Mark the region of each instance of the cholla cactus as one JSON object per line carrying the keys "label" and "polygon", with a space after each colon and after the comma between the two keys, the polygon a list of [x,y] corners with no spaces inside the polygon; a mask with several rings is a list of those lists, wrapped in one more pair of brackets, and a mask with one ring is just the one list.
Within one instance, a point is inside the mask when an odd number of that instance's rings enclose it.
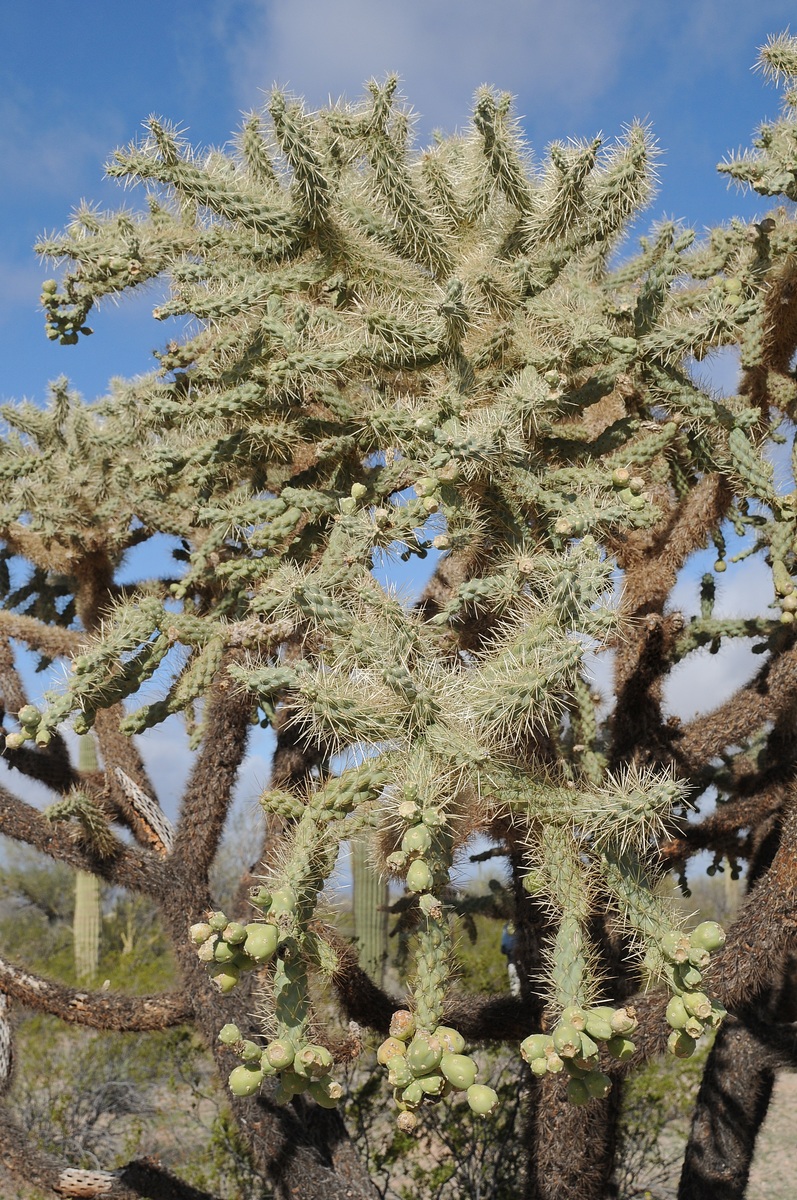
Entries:
{"label": "cholla cactus", "polygon": [[[150,119],[146,138],[114,155],[108,174],[147,187],[146,212],[79,210],[66,232],[38,247],[66,269],[42,288],[49,337],[74,345],[97,303],[158,277],[169,283],[157,319],[193,317],[193,333],[165,345],[156,371],[85,407],[58,383],[49,410],[7,407],[0,490],[7,555],[23,555],[36,567],[27,584],[7,594],[3,631],[46,654],[71,658],[72,674],[40,707],[7,703],[19,723],[5,738],[10,763],[66,792],[74,785],[58,729],[70,716],[80,734],[96,727],[109,790],[92,798],[107,821],[128,824],[141,849],[59,846],[53,852],[156,899],[189,989],[186,1003],[226,1073],[256,1165],[278,1190],[368,1195],[368,1181],[319,1164],[318,1139],[337,1146],[344,1132],[331,1114],[305,1137],[280,1104],[337,1104],[336,1060],[352,1052],[318,1023],[312,980],[327,979],[349,1017],[387,1036],[379,1050],[405,1131],[429,1103],[462,1091],[475,1115],[488,1116],[499,1099],[467,1050],[482,1039],[512,1040],[542,1089],[533,1110],[559,1109],[534,1132],[529,1187],[536,1196],[602,1197],[611,1173],[617,1105],[600,1104],[630,1066],[666,1046],[678,1057],[766,986],[777,1020],[777,982],[786,968],[793,889],[782,887],[793,843],[795,651],[795,493],[777,484],[766,444],[790,436],[797,395],[790,367],[797,341],[792,278],[797,225],[783,208],[753,226],[737,221],[698,241],[691,230],[663,222],[620,267],[613,264],[618,239],[652,194],[656,154],[650,131],[634,123],[617,143],[558,143],[534,166],[505,95],[479,90],[469,131],[415,155],[394,79],[370,84],[364,102],[314,111],[275,91],[267,119],[247,118],[233,152],[193,152],[169,125]],[[476,833],[509,859],[522,997],[497,1021],[489,1005],[458,1001],[451,988],[452,874]],[[367,980],[317,907],[343,841],[368,838],[382,874],[403,881],[415,915],[414,973],[407,996],[389,997]],[[261,799],[270,832],[248,911],[225,915],[212,903],[207,878],[252,718],[275,726],[280,737],[271,785]],[[746,556],[758,554],[772,567],[773,611],[742,622],[714,616],[714,571],[700,585],[700,615],[688,622],[665,606],[686,559],[714,540],[722,575],[731,525]],[[703,646],[749,636],[767,656],[760,678],[712,713],[680,728],[663,713],[662,687],[673,665]],[[729,941],[712,921],[686,932],[662,884],[663,869],[706,847],[735,863],[749,857],[760,882]],[[184,711],[199,751],[172,841],[129,796],[155,794],[128,738]],[[782,118],[761,133],[756,154],[725,169],[767,194],[791,194],[797,174],[791,92]],[[158,531],[179,539],[174,578],[118,588],[113,577],[126,549]],[[410,607],[373,578],[377,556],[435,561],[437,571],[421,603]],[[689,362],[736,344],[744,370],[738,395],[720,397],[696,381]],[[698,1119],[682,1194],[708,1196],[711,1159]],[[614,649],[614,702],[600,709],[586,655]],[[784,36],[763,51],[770,73],[797,79],[797,42]],[[696,825],[685,814],[713,786],[725,803]],[[780,812],[780,851],[750,833]],[[3,828],[34,842],[17,803]],[[708,1082],[730,1069],[720,1031]],[[152,677],[165,682],[160,700],[132,701]],[[21,691],[9,659],[2,684],[11,697]],[[302,1171],[285,1170],[287,1145]]]}

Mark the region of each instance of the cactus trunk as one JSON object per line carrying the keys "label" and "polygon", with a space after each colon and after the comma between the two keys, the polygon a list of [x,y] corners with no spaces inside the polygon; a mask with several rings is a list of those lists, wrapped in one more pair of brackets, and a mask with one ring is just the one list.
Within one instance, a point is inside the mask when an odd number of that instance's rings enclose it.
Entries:
{"label": "cactus trunk", "polygon": [[386,908],[388,901],[388,886],[375,869],[366,843],[356,841],[352,846],[353,901],[355,928],[360,964],[374,982],[381,986],[387,957],[388,919]]}

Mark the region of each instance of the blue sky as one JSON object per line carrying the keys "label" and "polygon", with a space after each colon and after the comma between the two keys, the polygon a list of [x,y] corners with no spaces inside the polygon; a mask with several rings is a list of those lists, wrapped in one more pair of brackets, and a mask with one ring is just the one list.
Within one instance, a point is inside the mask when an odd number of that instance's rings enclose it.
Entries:
{"label": "blue sky", "polygon": [[[737,214],[748,218],[765,209],[760,200],[731,191],[714,167],[728,152],[748,143],[755,127],[778,111],[778,94],[751,70],[758,46],[788,25],[794,6],[780,0],[510,0],[268,0],[140,0],[135,6],[85,0],[78,8],[54,9],[32,4],[5,5],[0,65],[0,157],[5,182],[0,195],[0,399],[44,399],[47,381],[65,373],[88,398],[101,393],[109,376],[143,373],[154,364],[150,352],[165,340],[165,329],[150,318],[153,297],[144,295],[91,316],[95,335],[70,348],[47,342],[38,301],[41,280],[51,273],[31,252],[36,238],[65,224],[72,207],[83,197],[107,206],[137,203],[137,196],[103,180],[103,164],[114,148],[138,136],[142,122],[151,112],[181,124],[195,145],[224,144],[244,112],[261,106],[272,83],[284,84],[315,106],[340,95],[359,96],[365,79],[396,71],[418,116],[417,139],[423,145],[436,127],[450,132],[467,121],[474,89],[485,81],[514,93],[528,141],[539,156],[551,140],[602,133],[610,139],[635,117],[649,120],[662,148],[660,191],[639,228],[666,214],[702,229]],[[740,571],[735,585],[728,576],[728,602],[755,607],[759,582]],[[743,672],[744,647],[703,663],[727,681]],[[174,754],[164,742],[162,769],[179,769]],[[695,690],[688,677],[679,686],[684,698]]]}

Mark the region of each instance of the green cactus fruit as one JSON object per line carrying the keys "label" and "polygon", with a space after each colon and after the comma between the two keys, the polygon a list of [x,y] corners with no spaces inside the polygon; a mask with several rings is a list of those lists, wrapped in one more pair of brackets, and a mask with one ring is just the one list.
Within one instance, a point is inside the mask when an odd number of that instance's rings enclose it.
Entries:
{"label": "green cactus fruit", "polygon": [[279,931],[276,925],[266,922],[252,922],[245,927],[246,937],[243,946],[244,952],[257,963],[267,962],[276,952],[279,941]]}
{"label": "green cactus fruit", "polygon": [[440,1063],[440,1070],[447,1080],[457,1089],[464,1090],[474,1084],[478,1073],[478,1067],[475,1061],[469,1056],[447,1052],[443,1054]]}
{"label": "green cactus fruit", "polygon": [[612,1086],[611,1079],[601,1071],[593,1070],[584,1077],[583,1082],[591,1098],[598,1099],[604,1099],[609,1093]]}
{"label": "green cactus fruit", "polygon": [[552,1074],[559,1074],[564,1068],[564,1061],[551,1047],[551,1053],[546,1054],[547,1068],[548,1072]]}
{"label": "green cactus fruit", "polygon": [[579,1057],[590,1059],[598,1055],[599,1049],[595,1040],[585,1031],[580,1034],[581,1048]]}
{"label": "green cactus fruit", "polygon": [[250,1064],[254,1062],[260,1063],[262,1052],[262,1048],[252,1041],[247,1039],[243,1043],[240,1049],[240,1056],[245,1063]]}
{"label": "green cactus fruit", "polygon": [[720,925],[713,921],[705,921],[697,926],[690,935],[690,945],[694,948],[704,949],[710,953],[720,949],[726,941],[726,934]]}
{"label": "green cactus fruit", "polygon": [[523,1040],[520,1045],[521,1055],[525,1062],[529,1063],[533,1060],[545,1056],[549,1049],[553,1049],[553,1044],[551,1038],[545,1034],[532,1034]]}
{"label": "green cactus fruit", "polygon": [[281,1072],[279,1078],[280,1087],[290,1094],[289,1098],[303,1093],[308,1087],[310,1081],[305,1077],[300,1075],[291,1069],[286,1069]]}
{"label": "green cactus fruit", "polygon": [[677,989],[682,992],[696,990],[702,981],[702,972],[687,962],[676,967],[673,972],[673,980]]}
{"label": "green cactus fruit", "polygon": [[27,735],[24,733],[18,733],[12,732],[5,735],[5,748],[11,751],[19,749],[24,745],[27,739]]}
{"label": "green cactus fruit", "polygon": [[686,1058],[691,1057],[696,1047],[696,1041],[682,1030],[674,1030],[670,1035],[668,1039],[668,1050],[674,1055],[679,1058]]}
{"label": "green cactus fruit", "polygon": [[417,1081],[425,1095],[436,1097],[441,1096],[445,1089],[447,1080],[440,1072],[431,1072],[429,1074],[419,1077]]}
{"label": "green cactus fruit", "polygon": [[667,1006],[665,1014],[668,1023],[673,1029],[678,1030],[684,1027],[689,1016],[684,1001],[681,996],[671,996]]}
{"label": "green cactus fruit", "polygon": [[236,922],[230,922],[221,933],[223,937],[229,944],[236,945],[242,943],[246,939],[247,931],[244,926]]}
{"label": "green cactus fruit", "polygon": [[238,982],[240,977],[240,972],[231,964],[224,965],[216,963],[211,966],[210,971],[211,977],[216,988],[223,994],[228,994],[235,986]]}
{"label": "green cactus fruit", "polygon": [[610,1019],[603,1015],[603,1011],[592,1010],[587,1014],[586,1031],[592,1039],[603,1041],[608,1041],[613,1035]]}
{"label": "green cactus fruit", "polygon": [[238,1027],[232,1023],[228,1023],[223,1026],[218,1035],[218,1039],[223,1045],[231,1046],[240,1041],[242,1036]]}
{"label": "green cactus fruit", "polygon": [[41,721],[41,714],[39,709],[32,705],[26,704],[18,711],[17,718],[19,724],[27,729],[35,729]]}
{"label": "green cactus fruit", "polygon": [[272,899],[271,892],[264,887],[258,886],[251,892],[250,897],[252,904],[256,907],[264,911],[270,908]]}
{"label": "green cactus fruit", "polygon": [[439,488],[439,482],[435,477],[427,476],[419,479],[414,486],[416,494],[419,498],[432,495]]}
{"label": "green cactus fruit", "polygon": [[467,1090],[467,1101],[472,1111],[478,1115],[486,1116],[492,1113],[499,1103],[499,1097],[493,1089],[485,1085],[473,1084]]}
{"label": "green cactus fruit", "polygon": [[295,1055],[292,1069],[300,1076],[311,1079],[318,1079],[328,1074],[333,1064],[332,1055],[326,1048],[311,1044],[307,1044],[299,1049]]}
{"label": "green cactus fruit", "polygon": [[445,822],[445,818],[439,809],[432,807],[422,809],[422,820],[425,825],[431,829],[441,828]]}
{"label": "green cactus fruit", "polygon": [[231,1073],[228,1079],[228,1085],[234,1096],[241,1097],[251,1096],[257,1092],[263,1080],[263,1072],[257,1067],[246,1065],[238,1065]]}
{"label": "green cactus fruit", "polygon": [[458,1031],[452,1028],[440,1025],[434,1031],[434,1036],[440,1043],[444,1052],[460,1055],[465,1051],[465,1039]]}
{"label": "green cactus fruit", "polygon": [[638,1027],[639,1023],[634,1008],[623,1007],[614,1011],[610,1024],[614,1034],[625,1035],[633,1034]]}
{"label": "green cactus fruit", "polygon": [[407,866],[407,855],[400,851],[396,851],[387,855],[385,861],[387,866],[391,871],[400,872]]}
{"label": "green cactus fruit", "polygon": [[395,1088],[403,1088],[409,1085],[413,1081],[413,1076],[404,1054],[391,1057],[385,1064],[388,1071],[388,1081],[391,1086]]}
{"label": "green cactus fruit", "polygon": [[299,944],[296,938],[290,935],[285,937],[280,937],[278,941],[277,952],[279,958],[285,963],[294,963],[299,956]]}
{"label": "green cactus fruit", "polygon": [[607,1049],[611,1056],[619,1061],[624,1063],[628,1061],[632,1058],[636,1048],[634,1043],[620,1035],[615,1035],[606,1043]]}
{"label": "green cactus fruit", "polygon": [[587,1014],[585,1010],[575,1004],[564,1009],[560,1018],[560,1022],[571,1025],[580,1032],[586,1028]]}
{"label": "green cactus fruit", "polygon": [[213,935],[213,931],[210,925],[204,921],[191,926],[189,930],[189,936],[192,942],[198,946],[203,944]]}
{"label": "green cactus fruit", "polygon": [[35,744],[41,748],[45,748],[50,744],[52,737],[50,730],[43,728],[39,728],[35,734],[34,738]]}
{"label": "green cactus fruit", "polygon": [[285,1071],[292,1066],[295,1055],[294,1047],[286,1041],[278,1040],[274,1040],[266,1047],[266,1053],[268,1060],[275,1069],[279,1071]]}
{"label": "green cactus fruit", "polygon": [[329,1109],[335,1108],[343,1093],[341,1085],[335,1081],[326,1078],[319,1080],[312,1080],[309,1084],[308,1091],[310,1095],[321,1107]]}
{"label": "green cactus fruit", "polygon": [[677,931],[670,931],[664,937],[661,942],[661,950],[664,956],[672,963],[682,963],[687,960],[690,944],[689,939]]}
{"label": "green cactus fruit", "polygon": [[708,951],[702,948],[690,948],[688,959],[690,965],[702,972],[708,967],[710,960],[710,955]]}
{"label": "green cactus fruit", "polygon": [[396,1056],[403,1056],[406,1052],[406,1046],[404,1042],[394,1037],[390,1037],[381,1043],[377,1050],[377,1060],[379,1064],[384,1066],[388,1063],[390,1059]]}
{"label": "green cactus fruit", "polygon": [[549,1073],[548,1070],[548,1058],[543,1056],[544,1057],[535,1058],[530,1060],[529,1065],[532,1072],[535,1076],[541,1077]]}
{"label": "green cactus fruit", "polygon": [[443,1052],[440,1042],[433,1036],[423,1031],[419,1031],[408,1046],[406,1055],[409,1066],[416,1078],[435,1070],[440,1064]]}
{"label": "green cactus fruit", "polygon": [[228,923],[226,915],[222,911],[211,912],[208,918],[208,922],[213,930],[218,933],[221,933],[226,927]]}
{"label": "green cactus fruit", "polygon": [[403,1042],[409,1041],[414,1035],[416,1028],[416,1023],[414,1015],[409,1010],[397,1010],[392,1015],[389,1032],[391,1037],[396,1038]]}
{"label": "green cactus fruit", "polygon": [[591,1101],[592,1097],[583,1079],[572,1078],[568,1081],[567,1088],[567,1098],[573,1105],[580,1106],[586,1105]]}
{"label": "green cactus fruit", "polygon": [[727,1015],[727,1011],[722,1004],[714,1000],[712,1007],[710,1018],[708,1019],[710,1024],[715,1027],[721,1023]]}
{"label": "green cactus fruit", "polygon": [[574,1026],[561,1021],[553,1031],[553,1041],[555,1049],[564,1058],[571,1058],[581,1053],[581,1034]]}
{"label": "green cactus fruit", "polygon": [[419,907],[422,913],[428,918],[434,920],[440,920],[442,916],[442,906],[440,901],[435,897],[433,893],[424,893],[419,898]]}
{"label": "green cactus fruit", "polygon": [[57,292],[58,285],[56,280],[52,279],[46,279],[41,286],[41,291],[46,294],[53,294]]}
{"label": "green cactus fruit", "polygon": [[404,1088],[402,1094],[402,1102],[410,1108],[414,1108],[421,1104],[425,1094],[418,1080],[414,1080]]}
{"label": "green cactus fruit", "polygon": [[409,891],[417,893],[428,891],[431,889],[433,882],[433,877],[431,869],[425,861],[419,858],[413,861],[408,868],[406,879],[406,886]]}
{"label": "green cactus fruit", "polygon": [[420,824],[412,827],[405,832],[402,839],[401,848],[405,854],[424,854],[429,850],[432,844],[432,836],[427,826]]}
{"label": "green cactus fruit", "polygon": [[686,1010],[689,1014],[702,1020],[708,1019],[712,1012],[712,1004],[708,997],[704,993],[698,992],[690,992],[683,995],[682,999]]}
{"label": "green cactus fruit", "polygon": [[356,501],[360,500],[366,496],[368,490],[366,485],[356,482],[350,487],[350,496]]}
{"label": "green cactus fruit", "polygon": [[298,903],[298,898],[294,889],[287,886],[276,890],[272,893],[270,910],[272,914],[287,913],[291,913],[295,911]]}
{"label": "green cactus fruit", "polygon": [[215,942],[213,954],[214,959],[217,963],[224,964],[228,964],[232,962],[235,956],[235,948],[221,938]]}
{"label": "green cactus fruit", "polygon": [[690,1016],[684,1026],[683,1032],[692,1038],[696,1040],[703,1034],[704,1030],[703,1024],[695,1017]]}

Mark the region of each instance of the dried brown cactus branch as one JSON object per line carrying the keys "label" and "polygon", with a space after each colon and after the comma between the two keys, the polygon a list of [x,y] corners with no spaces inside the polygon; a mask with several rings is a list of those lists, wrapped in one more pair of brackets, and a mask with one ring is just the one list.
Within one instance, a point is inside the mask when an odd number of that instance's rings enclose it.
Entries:
{"label": "dried brown cactus branch", "polygon": [[45,853],[55,860],[92,873],[108,882],[150,895],[162,885],[162,866],[154,857],[131,847],[121,846],[112,858],[105,858],[76,843],[70,831],[61,825],[52,823],[32,806],[27,804],[4,788],[0,788],[0,832]]}
{"label": "dried brown cactus branch", "polygon": [[97,1029],[139,1032],[164,1029],[190,1022],[193,1015],[193,1005],[187,994],[179,992],[166,992],[152,995],[132,996],[102,991],[87,991],[68,987],[25,970],[0,957],[0,990],[26,1007],[56,1016],[68,1023]]}

